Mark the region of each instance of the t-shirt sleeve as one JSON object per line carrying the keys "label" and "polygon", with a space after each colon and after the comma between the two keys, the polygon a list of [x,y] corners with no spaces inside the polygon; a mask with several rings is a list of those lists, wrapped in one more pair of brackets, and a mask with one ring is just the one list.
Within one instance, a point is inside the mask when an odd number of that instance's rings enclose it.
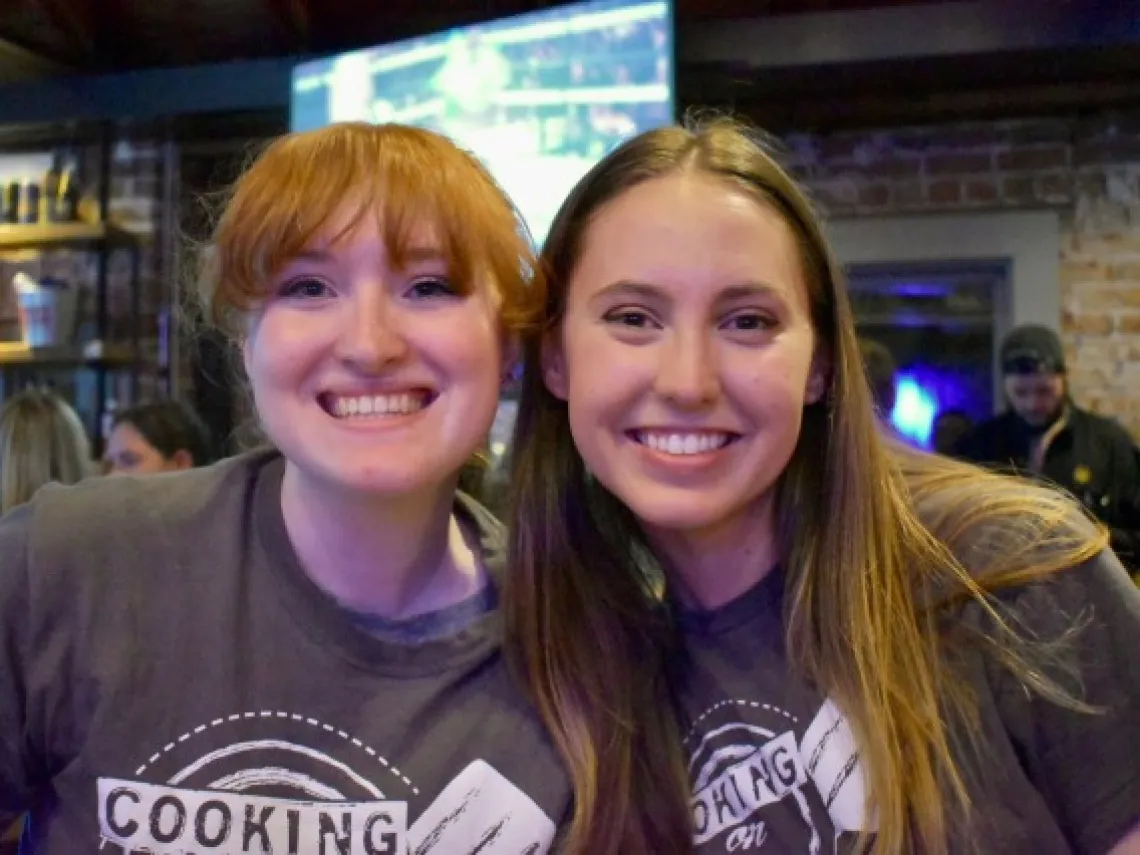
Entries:
{"label": "t-shirt sleeve", "polygon": [[34,776],[28,751],[27,690],[28,613],[30,607],[28,546],[34,509],[26,504],[0,519],[0,801],[0,825],[5,828],[29,806],[32,797]]}
{"label": "t-shirt sleeve", "polygon": [[1108,549],[1092,561],[1040,583],[1025,587],[1014,597],[1016,613],[1022,627],[1046,642],[1071,633],[1069,652],[1075,675],[1058,671],[1056,680],[1097,710],[1093,713],[1071,710],[1027,692],[1006,673],[991,673],[1002,721],[1017,748],[1028,775],[1078,853],[1104,855],[1140,823],[1140,594],[1115,555]]}

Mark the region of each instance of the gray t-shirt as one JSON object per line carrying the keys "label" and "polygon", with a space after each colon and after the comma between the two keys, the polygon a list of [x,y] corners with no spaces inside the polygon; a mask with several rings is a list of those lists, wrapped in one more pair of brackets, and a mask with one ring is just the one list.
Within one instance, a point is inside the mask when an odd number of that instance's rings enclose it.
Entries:
{"label": "gray t-shirt", "polygon": [[[372,634],[316,587],[302,570],[287,537],[279,502],[283,460],[274,453],[256,453],[177,475],[103,479],[70,488],[47,488],[31,503],[0,522],[0,820],[30,809],[31,852],[73,855],[80,852],[221,853],[391,853],[515,855],[547,852],[571,801],[569,782],[539,722],[512,681],[500,653],[500,621],[492,610],[450,635],[405,645]],[[472,502],[456,508],[478,527],[491,573],[502,561],[501,534],[495,522]]]}
{"label": "gray t-shirt", "polygon": [[[971,827],[956,830],[975,847],[956,845],[955,850],[997,855],[1105,855],[1140,819],[1140,595],[1113,554],[1107,552],[1084,566],[1002,595],[1024,618],[1025,626],[1045,639],[1057,638],[1082,618],[1088,622],[1072,649],[1081,667],[1085,700],[1104,709],[1100,716],[1071,713],[1029,694],[1005,670],[980,653],[967,655],[964,666],[980,703],[985,765],[982,776],[970,775],[975,813]],[[713,612],[682,615],[688,654],[681,681],[698,853],[755,852],[814,855],[847,851],[858,830],[866,828],[862,771],[850,728],[840,709],[795,674],[786,660],[782,624],[782,575],[776,571],[743,596]],[[981,610],[969,605],[959,619],[982,623]]]}

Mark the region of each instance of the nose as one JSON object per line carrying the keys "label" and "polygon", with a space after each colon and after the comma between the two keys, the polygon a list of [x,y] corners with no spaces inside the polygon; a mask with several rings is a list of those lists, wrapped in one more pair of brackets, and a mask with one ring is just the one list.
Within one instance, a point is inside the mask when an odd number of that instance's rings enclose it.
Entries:
{"label": "nose", "polygon": [[398,310],[392,305],[393,300],[379,282],[354,287],[354,299],[345,301],[343,329],[337,339],[336,354],[341,361],[361,372],[374,373],[405,358],[408,352],[408,343],[401,328]]}
{"label": "nose", "polygon": [[707,334],[702,331],[675,330],[662,345],[662,352],[655,380],[655,392],[675,405],[685,408],[700,408],[715,401],[720,392],[720,382],[714,347]]}

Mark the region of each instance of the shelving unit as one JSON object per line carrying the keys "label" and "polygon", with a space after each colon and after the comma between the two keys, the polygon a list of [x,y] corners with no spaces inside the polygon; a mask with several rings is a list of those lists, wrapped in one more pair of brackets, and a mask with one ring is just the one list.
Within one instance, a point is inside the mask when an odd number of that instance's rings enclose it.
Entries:
{"label": "shelving unit", "polygon": [[136,242],[135,237],[129,232],[112,225],[92,224],[77,222],[34,224],[0,224],[0,251],[13,251],[23,249],[51,249],[88,248],[102,246],[128,246]]}
{"label": "shelving unit", "polygon": [[[102,453],[107,402],[129,386],[129,404],[138,398],[141,364],[141,252],[145,239],[110,222],[109,212],[112,167],[113,127],[101,125],[77,134],[73,128],[67,135],[67,144],[88,150],[97,147],[99,172],[88,176],[87,194],[97,197],[98,222],[78,222],[0,223],[0,257],[33,253],[68,251],[93,254],[95,261],[93,303],[80,306],[82,338],[48,347],[29,347],[19,341],[0,341],[0,373],[5,391],[39,383],[58,384],[61,373],[72,375],[71,385],[78,389],[82,384],[93,397],[83,409],[96,454]],[[108,283],[112,254],[127,251],[130,259],[130,310],[129,334],[110,337]],[[62,138],[46,128],[38,143],[22,142],[17,150],[24,152],[57,148]],[[90,385],[74,376],[78,372],[90,372],[94,382]],[[0,155],[13,150],[0,142]]]}

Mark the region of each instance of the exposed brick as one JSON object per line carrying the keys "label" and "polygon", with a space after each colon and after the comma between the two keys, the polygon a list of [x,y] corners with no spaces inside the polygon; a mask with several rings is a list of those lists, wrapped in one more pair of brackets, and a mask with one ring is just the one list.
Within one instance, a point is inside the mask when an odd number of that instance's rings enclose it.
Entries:
{"label": "exposed brick", "polygon": [[993,163],[992,153],[987,152],[971,152],[967,153],[933,154],[926,159],[926,172],[931,175],[958,174],[974,174],[988,172],[992,169]]}
{"label": "exposed brick", "polygon": [[1140,285],[1130,286],[1115,285],[1111,283],[1100,283],[1095,286],[1081,288],[1077,293],[1076,299],[1077,303],[1082,310],[1089,311],[1124,308],[1129,309],[1140,309]]}
{"label": "exposed brick", "polygon": [[965,192],[966,200],[973,203],[986,204],[994,204],[998,202],[1000,196],[996,180],[980,179],[972,179],[965,182]]}
{"label": "exposed brick", "polygon": [[930,183],[928,190],[929,201],[936,206],[946,206],[959,204],[962,197],[962,183],[955,180],[937,180]]}
{"label": "exposed brick", "polygon": [[1083,117],[1074,123],[1074,137],[1080,140],[1096,140],[1113,139],[1123,136],[1135,136],[1140,135],[1140,112],[1134,111],[1103,113]]}
{"label": "exposed brick", "polygon": [[858,203],[861,208],[881,208],[886,206],[890,203],[891,197],[891,188],[885,184],[871,184],[861,188],[858,195]]}
{"label": "exposed brick", "polygon": [[848,211],[858,202],[858,194],[854,182],[849,180],[827,180],[814,182],[810,185],[811,195],[814,201],[826,211],[831,214]]}
{"label": "exposed brick", "polygon": [[1086,312],[1076,313],[1065,309],[1062,313],[1062,329],[1067,332],[1076,334],[1107,335],[1113,331],[1114,327],[1113,319],[1110,314],[1102,312]]}
{"label": "exposed brick", "polygon": [[1075,192],[1080,195],[1096,198],[1103,198],[1107,192],[1106,176],[1103,170],[1096,168],[1091,169],[1087,168],[1080,171],[1075,177]]}
{"label": "exposed brick", "polygon": [[820,158],[825,161],[849,161],[854,158],[855,150],[860,141],[854,135],[844,135],[825,137],[818,140],[818,149]]}
{"label": "exposed brick", "polygon": [[1131,282],[1140,283],[1140,260],[1114,262],[1106,268],[1105,273],[1107,278],[1116,282]]}
{"label": "exposed brick", "polygon": [[950,126],[932,129],[926,139],[928,149],[951,150],[992,147],[1006,143],[1009,139],[1008,131],[997,124]]}
{"label": "exposed brick", "polygon": [[1117,328],[1121,333],[1128,334],[1135,334],[1140,333],[1140,314],[1122,314],[1118,317]]}
{"label": "exposed brick", "polygon": [[906,178],[918,176],[921,172],[922,162],[921,158],[914,156],[878,160],[874,161],[866,166],[863,171],[869,176],[887,178]]}
{"label": "exposed brick", "polygon": [[903,210],[921,209],[927,205],[927,198],[922,184],[917,181],[904,181],[896,184],[893,189],[893,196],[896,208]]}
{"label": "exposed brick", "polygon": [[1048,204],[1065,204],[1070,202],[1074,199],[1073,188],[1073,176],[1069,172],[1037,175],[1035,181],[1037,198],[1041,201]]}
{"label": "exposed brick", "polygon": [[1009,125],[1006,129],[1009,141],[1013,146],[1043,143],[1069,143],[1073,136],[1073,129],[1070,123],[1064,120],[1030,120]]}
{"label": "exposed brick", "polygon": [[1015,171],[1030,171],[1047,170],[1067,166],[1069,161],[1070,150],[1068,146],[1060,145],[1051,145],[1047,146],[1021,147],[1012,148],[997,155],[997,167],[1002,170]]}
{"label": "exposed brick", "polygon": [[1019,205],[1028,205],[1036,202],[1037,198],[1033,176],[1015,176],[1005,178],[1002,182],[1002,199],[1006,204]]}
{"label": "exposed brick", "polygon": [[1140,163],[1140,138],[1134,137],[1123,137],[1081,142],[1074,149],[1073,161],[1075,165],[1098,164]]}

